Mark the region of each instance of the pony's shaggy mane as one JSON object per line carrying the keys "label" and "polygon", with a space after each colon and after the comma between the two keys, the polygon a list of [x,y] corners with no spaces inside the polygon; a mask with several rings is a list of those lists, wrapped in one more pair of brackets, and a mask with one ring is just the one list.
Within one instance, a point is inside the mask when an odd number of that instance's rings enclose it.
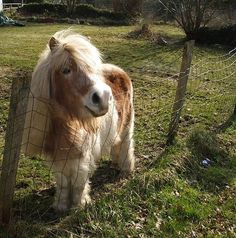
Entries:
{"label": "pony's shaggy mane", "polygon": [[49,44],[41,55],[37,65],[33,73],[31,85],[31,93],[34,97],[39,99],[41,98],[45,99],[49,99],[50,77],[49,72],[60,69],[66,65],[70,64],[70,60],[73,60],[79,68],[79,70],[92,73],[99,73],[101,69],[102,61],[100,52],[92,45],[88,39],[80,35],[69,30],[65,30],[58,32],[53,36],[57,41],[58,43],[54,49],[50,51]]}
{"label": "pony's shaggy mane", "polygon": [[[59,70],[66,66],[70,65],[72,60],[76,66],[78,71],[89,73],[100,74],[102,65],[101,55],[97,48],[93,46],[87,38],[69,30],[62,30],[53,35],[57,43],[53,49],[50,49],[49,44],[47,44],[46,48],[40,56],[39,60],[32,75],[30,92],[25,126],[26,128],[23,138],[23,152],[30,154],[41,153],[45,142],[45,133],[49,132],[50,119],[50,115],[54,115],[54,118],[58,117],[65,120],[63,109],[59,105],[55,106],[54,102],[50,99],[50,92],[52,72]],[[95,132],[98,125],[99,120],[92,119],[87,121],[78,121],[79,127],[83,127],[88,132]],[[30,146],[31,140],[35,141],[35,146]],[[52,110],[53,107],[58,109],[58,111]],[[40,112],[41,118],[39,115]]]}

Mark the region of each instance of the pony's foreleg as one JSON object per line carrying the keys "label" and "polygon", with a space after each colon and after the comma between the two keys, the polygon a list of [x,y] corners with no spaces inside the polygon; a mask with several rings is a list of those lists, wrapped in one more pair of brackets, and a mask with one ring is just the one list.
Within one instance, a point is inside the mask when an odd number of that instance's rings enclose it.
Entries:
{"label": "pony's foreleg", "polygon": [[126,127],[122,133],[120,137],[120,141],[113,146],[111,151],[112,161],[113,166],[117,167],[122,173],[124,175],[130,174],[134,169],[135,163],[134,149],[133,134],[133,124],[134,124],[133,120],[131,120],[129,126]]}
{"label": "pony's foreleg", "polygon": [[[134,169],[135,163],[134,151],[133,144],[133,139],[131,138],[123,138],[123,140],[120,145],[116,145],[116,150],[119,154],[116,156],[115,163],[113,162],[116,166],[121,171],[123,175],[127,175],[131,173]],[[118,160],[117,161],[117,157],[120,159]]]}
{"label": "pony's foreleg", "polygon": [[71,179],[71,193],[72,197],[71,199],[72,203],[72,207],[83,207],[87,204],[91,202],[91,199],[89,194],[90,190],[89,179],[90,165],[90,161],[89,157],[84,158],[79,160],[77,165],[73,170],[72,176]]}
{"label": "pony's foreleg", "polygon": [[56,191],[55,200],[53,205],[54,209],[58,211],[58,212],[62,212],[66,211],[69,207],[69,191],[70,187],[69,186],[69,182],[66,176],[59,172],[56,175],[56,185],[57,183]]}

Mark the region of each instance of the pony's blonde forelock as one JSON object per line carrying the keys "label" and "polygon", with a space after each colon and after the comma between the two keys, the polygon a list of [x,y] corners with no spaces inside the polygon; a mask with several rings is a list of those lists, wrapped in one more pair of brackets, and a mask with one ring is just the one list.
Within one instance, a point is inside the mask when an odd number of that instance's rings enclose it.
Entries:
{"label": "pony's blonde forelock", "polygon": [[52,59],[55,58],[55,60],[51,60],[53,64],[54,62],[56,67],[59,67],[67,62],[68,58],[68,56],[72,57],[73,59],[80,68],[85,71],[94,71],[100,70],[102,62],[102,57],[100,53],[95,46],[93,46],[87,38],[78,34],[73,32],[69,29],[70,30],[65,30],[57,32],[53,37],[58,41],[58,44],[56,48],[52,53]]}
{"label": "pony's blonde forelock", "polygon": [[92,72],[99,72],[101,68],[102,62],[102,57],[100,53],[95,46],[93,46],[87,38],[76,33],[69,29],[55,33],[53,37],[57,40],[58,43],[55,48],[51,51],[48,45],[40,56],[38,63],[33,73],[31,85],[32,94],[38,98],[44,98],[49,99],[49,90],[50,84],[49,80],[50,76],[50,72],[53,70],[57,70],[61,68],[68,63],[68,61],[70,58],[74,60],[77,66],[83,71],[91,73]]}

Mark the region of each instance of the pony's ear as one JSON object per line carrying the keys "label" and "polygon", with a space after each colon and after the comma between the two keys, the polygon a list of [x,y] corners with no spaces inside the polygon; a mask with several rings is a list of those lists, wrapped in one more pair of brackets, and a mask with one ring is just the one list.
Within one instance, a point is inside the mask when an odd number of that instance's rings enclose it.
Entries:
{"label": "pony's ear", "polygon": [[49,45],[51,52],[54,48],[54,47],[58,45],[59,44],[58,40],[56,40],[53,36],[49,41]]}

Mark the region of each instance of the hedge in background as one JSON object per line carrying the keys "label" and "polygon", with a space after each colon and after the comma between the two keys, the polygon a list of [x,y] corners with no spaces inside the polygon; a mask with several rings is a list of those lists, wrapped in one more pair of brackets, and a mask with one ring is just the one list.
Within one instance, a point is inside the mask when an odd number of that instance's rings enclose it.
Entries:
{"label": "hedge in background", "polygon": [[18,12],[21,14],[26,15],[42,15],[46,14],[53,15],[60,15],[65,16],[66,12],[66,6],[64,5],[59,4],[41,3],[30,3],[18,8]]}
{"label": "hedge in background", "polygon": [[204,27],[200,28],[200,29],[195,39],[196,41],[197,42],[203,44],[220,44],[232,46],[236,46],[236,24],[230,26],[219,28],[212,28]]}
{"label": "hedge in background", "polygon": [[24,0],[24,4],[35,3],[41,4],[45,2],[44,0]]}
{"label": "hedge in background", "polygon": [[100,9],[96,8],[91,5],[83,4],[76,6],[75,12],[74,14],[78,16],[83,17],[94,18],[103,17],[114,20],[124,20],[124,18],[127,18],[127,15],[120,13],[115,13],[115,12],[104,9]]}
{"label": "hedge in background", "polygon": [[[51,15],[55,16],[66,17],[67,15],[66,6],[61,4],[57,4],[43,3],[40,4],[36,3],[29,3],[31,4],[27,4],[20,8],[18,10],[19,13],[25,15]],[[113,20],[117,20],[117,21],[126,19],[129,17],[128,16],[121,13],[116,13],[108,10],[95,8],[91,5],[83,4],[77,6],[73,14],[74,15],[68,16],[74,18],[78,17],[87,18],[97,18],[102,17]]]}

